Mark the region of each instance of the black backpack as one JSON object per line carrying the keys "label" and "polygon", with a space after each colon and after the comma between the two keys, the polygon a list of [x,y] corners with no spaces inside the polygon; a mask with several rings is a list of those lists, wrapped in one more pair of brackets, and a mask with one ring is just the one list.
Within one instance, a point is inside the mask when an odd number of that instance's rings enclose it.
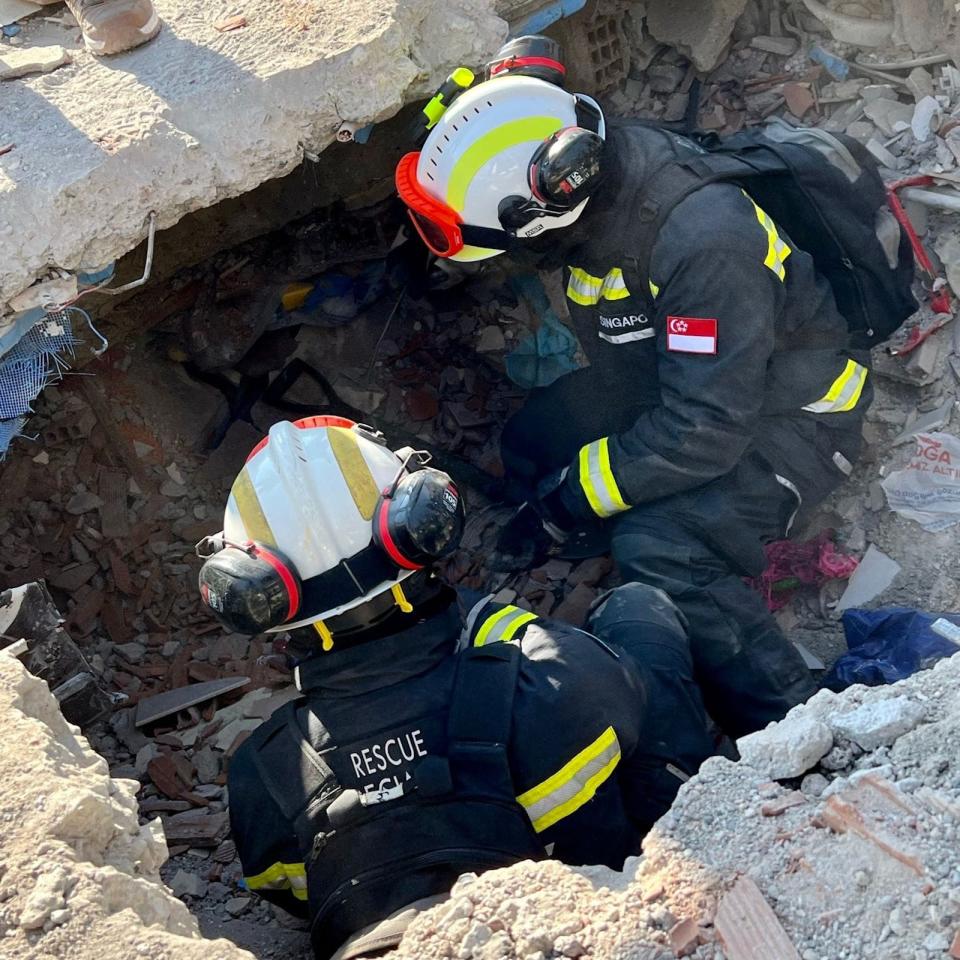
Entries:
{"label": "black backpack", "polygon": [[650,226],[643,234],[634,265],[641,277],[649,276],[650,257],[659,231],[670,212],[687,196],[713,182],[737,183],[814,261],[817,269],[831,285],[839,310],[848,322],[853,347],[866,348],[885,341],[919,306],[913,294],[914,261],[911,243],[889,207],[885,188],[872,155],[854,138],[813,128],[800,128],[775,117],[759,129],[748,130],[722,141],[714,134],[689,136],[702,151],[676,160],[657,170],[642,186],[645,199],[640,217]]}

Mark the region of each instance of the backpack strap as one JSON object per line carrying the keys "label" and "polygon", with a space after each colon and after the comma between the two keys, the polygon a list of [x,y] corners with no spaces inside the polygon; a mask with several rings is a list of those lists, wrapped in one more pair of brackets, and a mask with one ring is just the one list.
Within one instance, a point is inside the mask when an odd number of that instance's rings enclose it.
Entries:
{"label": "backpack strap", "polygon": [[518,646],[510,643],[495,643],[490,645],[469,648],[458,655],[458,666],[453,691],[448,722],[448,748],[455,788],[458,793],[493,795],[503,799],[513,800],[515,796],[507,753],[513,716],[513,707],[522,653]]}
{"label": "backpack strap", "polygon": [[342,790],[341,784],[331,768],[312,745],[312,740],[321,738],[324,732],[322,724],[309,708],[305,707],[306,734],[297,719],[297,710],[303,701],[293,701],[280,708],[275,715],[276,727],[254,751],[254,763],[268,793],[286,818],[293,823],[302,849],[310,850],[318,833],[316,821],[328,805]]}
{"label": "backpack strap", "polygon": [[628,280],[628,288],[647,291],[653,250],[662,228],[674,209],[691,195],[706,186],[714,183],[744,181],[756,172],[748,161],[742,158],[719,154],[704,154],[689,158],[671,161],[658,169],[639,185],[634,195],[637,218],[642,226],[637,232],[637,239],[633,255],[623,259],[634,276]]}

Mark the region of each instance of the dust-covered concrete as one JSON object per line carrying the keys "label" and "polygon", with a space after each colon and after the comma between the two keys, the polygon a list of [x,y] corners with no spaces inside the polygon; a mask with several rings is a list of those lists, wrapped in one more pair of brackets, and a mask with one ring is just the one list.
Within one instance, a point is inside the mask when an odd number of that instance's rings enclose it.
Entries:
{"label": "dust-covered concrete", "polygon": [[169,227],[189,212],[241,194],[286,173],[330,143],[343,123],[358,127],[394,115],[406,101],[428,94],[455,65],[483,62],[503,40],[508,26],[494,13],[492,0],[355,0],[348,5],[334,0],[252,0],[242,7],[246,26],[220,33],[216,25],[239,9],[220,0],[195,6],[177,0],[155,0],[165,26],[155,40],[129,53],[100,60],[80,48],[77,29],[60,28],[54,39],[68,49],[74,61],[50,74],[4,82],[1,146],[14,146],[0,158],[0,307],[51,266],[72,270],[102,266],[127,252],[143,240],[149,211],[157,211],[159,228]]}
{"label": "dust-covered concrete", "polygon": [[739,741],[747,762],[713,758],[680,792],[676,803],[645,840],[643,857],[629,861],[621,874],[603,868],[573,869],[554,862],[525,864],[459,880],[449,901],[416,918],[400,945],[397,959],[526,960],[589,955],[597,960],[664,960],[688,955],[703,960],[853,960],[932,960],[960,956],[960,857],[956,842],[960,812],[960,656],[893,686],[871,689],[857,685],[838,695],[823,691],[772,727]]}
{"label": "dust-covered concrete", "polygon": [[16,658],[0,653],[0,944],[0,956],[12,960],[44,956],[86,960],[128,960],[134,956],[164,960],[250,960],[251,955],[225,940],[202,940],[195,918],[159,881],[159,868],[168,853],[159,821],[140,825],[135,796],[139,783],[110,779],[106,761],[92,750],[76,728],[68,725],[44,682],[28,674]]}

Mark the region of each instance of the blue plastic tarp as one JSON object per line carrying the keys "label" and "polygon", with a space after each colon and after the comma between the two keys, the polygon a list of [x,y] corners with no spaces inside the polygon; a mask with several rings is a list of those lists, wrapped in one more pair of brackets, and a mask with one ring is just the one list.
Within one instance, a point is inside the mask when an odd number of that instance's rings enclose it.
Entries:
{"label": "blue plastic tarp", "polygon": [[915,609],[895,607],[872,610],[852,609],[844,612],[842,622],[849,651],[840,657],[823,679],[823,685],[837,692],[853,684],[876,686],[896,682],[932,665],[939,660],[957,653],[960,647],[933,631],[931,625],[941,618],[960,627],[960,613],[929,614]]}

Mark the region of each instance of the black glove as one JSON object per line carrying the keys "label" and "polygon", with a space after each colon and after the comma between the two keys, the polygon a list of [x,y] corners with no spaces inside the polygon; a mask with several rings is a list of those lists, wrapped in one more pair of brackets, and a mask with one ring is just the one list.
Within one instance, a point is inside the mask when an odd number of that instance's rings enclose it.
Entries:
{"label": "black glove", "polygon": [[534,505],[528,502],[523,504],[510,519],[498,537],[495,552],[490,562],[490,568],[495,571],[508,572],[534,568],[544,561],[550,548],[556,541],[546,528],[543,520]]}
{"label": "black glove", "polygon": [[567,470],[562,470],[551,474],[539,482],[537,488],[537,499],[531,505],[541,517],[548,531],[556,542],[563,542],[567,536],[578,524],[578,519],[568,503],[565,479]]}

